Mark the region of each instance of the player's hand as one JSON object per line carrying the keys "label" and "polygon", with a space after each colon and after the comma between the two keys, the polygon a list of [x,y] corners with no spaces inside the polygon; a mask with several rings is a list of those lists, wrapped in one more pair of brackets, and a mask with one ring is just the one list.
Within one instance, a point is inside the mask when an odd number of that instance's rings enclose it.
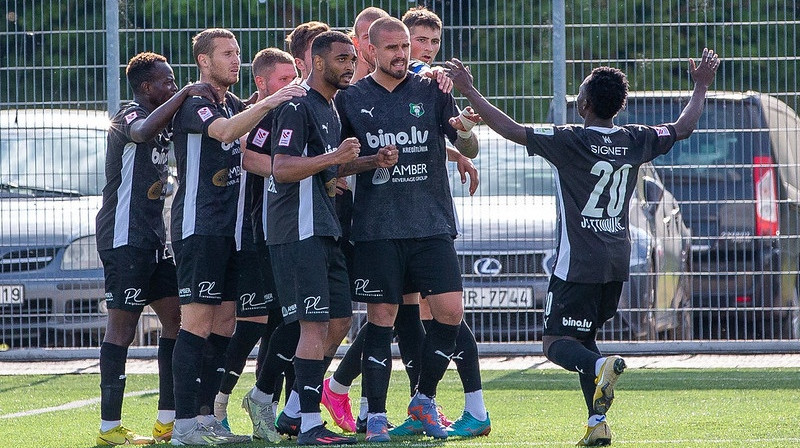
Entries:
{"label": "player's hand", "polygon": [[376,162],[378,167],[383,168],[388,168],[393,166],[397,163],[398,159],[398,151],[395,145],[388,145],[379,149],[376,155]]}
{"label": "player's hand", "polygon": [[454,58],[450,61],[445,61],[446,73],[449,78],[453,80],[454,87],[460,91],[463,91],[472,87],[473,87],[473,77],[469,68],[464,65],[459,59]]}
{"label": "player's hand", "polygon": [[357,138],[353,137],[345,139],[333,153],[334,164],[340,165],[351,162],[357,158],[360,152],[360,144]]}
{"label": "player's hand", "polygon": [[349,189],[349,187],[346,178],[342,177],[338,177],[340,178],[337,178],[336,189],[336,194],[339,195],[343,194],[345,191]]}
{"label": "player's hand", "polygon": [[453,88],[453,81],[448,77],[446,72],[443,67],[434,67],[424,72],[423,76],[436,80],[438,84],[441,91],[446,94],[451,92]]}
{"label": "player's hand", "polygon": [[[457,116],[449,118],[449,122],[452,127],[459,131],[468,132],[466,131],[471,131],[474,126],[482,121],[481,116],[474,111],[471,106],[467,106],[462,112],[462,113]],[[465,123],[460,117],[464,117],[464,119],[474,124]]]}
{"label": "player's hand", "polygon": [[258,101],[258,91],[254,91],[247,100],[243,101],[246,106],[250,106],[254,104]]}
{"label": "player's hand", "polygon": [[273,109],[288,100],[294,97],[300,97],[305,96],[307,92],[300,84],[290,83],[277,91],[273,94],[261,100],[266,104],[269,109]]}
{"label": "player's hand", "polygon": [[701,60],[698,66],[693,59],[689,60],[690,64],[689,71],[691,76],[695,83],[708,88],[713,81],[720,63],[718,56],[714,51],[707,48],[704,48]]}
{"label": "player's hand", "polygon": [[470,181],[469,190],[470,196],[474,195],[479,185],[479,174],[471,159],[465,156],[460,155],[455,162],[461,179],[461,184],[466,184],[467,180],[467,176],[469,176],[469,183]]}
{"label": "player's hand", "polygon": [[219,92],[214,88],[211,84],[203,82],[197,82],[193,83],[187,84],[184,88],[188,97],[196,96],[200,96],[214,103],[218,103],[221,101]]}

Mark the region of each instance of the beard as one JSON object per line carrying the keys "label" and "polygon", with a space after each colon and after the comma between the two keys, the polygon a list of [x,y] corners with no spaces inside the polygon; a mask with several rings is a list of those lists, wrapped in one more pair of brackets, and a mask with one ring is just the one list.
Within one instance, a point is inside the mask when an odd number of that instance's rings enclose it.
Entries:
{"label": "beard", "polygon": [[[389,67],[384,67],[379,64],[378,67],[382,72],[396,79],[401,80],[405,78],[407,73],[408,61],[400,58],[391,61]],[[404,68],[401,70],[392,70],[391,64],[405,61]]]}

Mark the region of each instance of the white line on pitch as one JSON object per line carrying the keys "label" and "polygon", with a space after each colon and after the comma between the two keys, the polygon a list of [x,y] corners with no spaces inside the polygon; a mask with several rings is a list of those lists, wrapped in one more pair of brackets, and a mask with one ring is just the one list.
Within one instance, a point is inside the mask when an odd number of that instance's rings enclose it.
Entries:
{"label": "white line on pitch", "polygon": [[[16,413],[0,415],[0,419],[6,419],[30,416],[53,412],[61,411],[83,407],[98,403],[101,401],[99,397],[95,398],[76,401],[57,406],[30,410]],[[156,393],[158,393],[157,389],[152,390],[147,390],[127,393],[123,396],[127,397],[133,397]]]}

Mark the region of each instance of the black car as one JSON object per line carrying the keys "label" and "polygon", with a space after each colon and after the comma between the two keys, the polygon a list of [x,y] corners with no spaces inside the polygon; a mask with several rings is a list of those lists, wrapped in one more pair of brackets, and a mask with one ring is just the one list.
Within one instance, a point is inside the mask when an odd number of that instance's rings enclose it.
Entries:
{"label": "black car", "polygon": [[[677,143],[670,153],[653,161],[666,187],[680,203],[684,219],[692,232],[691,285],[697,338],[790,338],[798,336],[798,265],[800,258],[800,128],[800,117],[784,103],[773,97],[758,93],[708,92],[706,106],[695,132],[690,138]],[[668,92],[630,92],[626,109],[616,117],[617,124],[642,123],[655,124],[674,121],[688,102],[690,93]],[[580,122],[572,97],[568,103],[568,122]]]}

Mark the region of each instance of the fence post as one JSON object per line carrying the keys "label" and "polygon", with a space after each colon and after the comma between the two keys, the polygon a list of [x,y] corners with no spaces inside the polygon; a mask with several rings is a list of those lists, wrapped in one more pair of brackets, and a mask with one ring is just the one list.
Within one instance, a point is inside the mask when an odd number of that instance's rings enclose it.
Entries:
{"label": "fence post", "polygon": [[553,123],[557,125],[562,125],[566,123],[566,53],[565,12],[565,0],[553,0],[553,30],[552,34],[553,44],[553,101],[552,105],[553,115]]}
{"label": "fence post", "polygon": [[112,116],[118,109],[121,101],[119,71],[120,52],[119,45],[119,0],[106,0],[106,74],[107,104],[109,116]]}

